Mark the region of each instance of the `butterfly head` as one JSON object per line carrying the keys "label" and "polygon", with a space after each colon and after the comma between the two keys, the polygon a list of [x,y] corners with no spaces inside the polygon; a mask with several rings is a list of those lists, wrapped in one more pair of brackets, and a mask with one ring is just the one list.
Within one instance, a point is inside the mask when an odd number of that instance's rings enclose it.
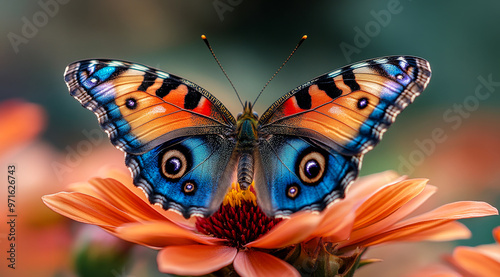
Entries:
{"label": "butterfly head", "polygon": [[258,119],[258,115],[257,113],[253,111],[252,103],[248,102],[245,102],[243,109],[243,112],[238,113],[237,117],[237,121],[248,119],[251,119],[257,121]]}
{"label": "butterfly head", "polygon": [[238,139],[241,142],[252,142],[257,139],[257,135],[258,115],[257,113],[253,111],[251,102],[245,102],[243,112],[238,114],[236,127]]}

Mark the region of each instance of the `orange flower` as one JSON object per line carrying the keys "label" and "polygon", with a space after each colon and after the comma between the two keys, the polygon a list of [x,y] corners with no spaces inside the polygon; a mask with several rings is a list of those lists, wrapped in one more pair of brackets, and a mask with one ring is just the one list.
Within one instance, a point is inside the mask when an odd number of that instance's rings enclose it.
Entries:
{"label": "orange flower", "polygon": [[18,146],[31,141],[42,131],[45,125],[45,111],[38,105],[14,99],[14,100],[1,101],[0,106],[0,125],[2,128],[2,132],[0,132],[0,157],[9,151]]}
{"label": "orange flower", "polygon": [[186,220],[179,215],[149,204],[144,194],[132,184],[130,178],[114,174],[115,179],[93,179],[86,183],[80,183],[72,186],[72,192],[63,192],[43,197],[44,203],[56,212],[78,221],[97,225],[125,240],[159,249],[158,265],[161,272],[186,275],[204,275],[232,265],[237,273],[243,276],[297,276],[306,270],[303,263],[304,256],[314,262],[318,262],[341,255],[354,253],[356,262],[350,264],[353,271],[357,267],[361,253],[369,246],[395,241],[446,240],[468,237],[468,228],[454,221],[461,218],[476,217],[497,214],[497,210],[484,202],[459,202],[446,205],[424,214],[403,220],[437,190],[432,186],[426,186],[427,181],[422,179],[407,180],[399,179],[391,171],[362,178],[355,182],[344,200],[337,201],[321,213],[298,212],[287,219],[268,218],[256,205],[253,190],[241,191],[233,187],[219,210],[209,218]]}
{"label": "orange flower", "polygon": [[466,276],[493,277],[500,276],[500,226],[493,230],[493,237],[497,240],[495,244],[482,245],[474,247],[459,246],[455,248],[451,257],[446,258],[447,262],[451,264],[455,269],[457,271]]}
{"label": "orange flower", "polygon": [[[70,250],[71,234],[67,226],[68,221],[60,217],[55,217],[39,200],[42,195],[60,188],[56,180],[50,178],[50,166],[44,167],[54,157],[53,153],[46,144],[41,143],[37,136],[43,131],[46,124],[46,111],[39,105],[19,99],[8,99],[0,102],[0,168],[4,169],[4,184],[2,188],[2,213],[5,221],[0,226],[0,244],[5,255],[2,259],[0,270],[0,276],[53,276],[66,271],[69,260],[67,254]],[[14,187],[15,193],[9,196],[15,206],[8,206],[13,210],[7,209],[7,192],[12,190],[12,186],[7,190],[7,169],[9,165],[16,165],[12,175],[15,179]],[[14,219],[15,225],[13,230],[10,224],[6,224],[10,219]],[[16,217],[11,217],[7,219],[7,215],[16,215]],[[10,244],[14,244],[13,253]]]}
{"label": "orange flower", "polygon": [[443,265],[432,265],[422,269],[410,276],[428,276],[435,277],[439,276],[446,277],[462,276],[473,277],[495,277],[500,276],[500,226],[493,230],[493,236],[496,240],[496,244],[482,245],[474,247],[459,246],[454,249],[452,256],[445,257],[445,259],[451,267],[447,267]]}
{"label": "orange flower", "polygon": [[448,259],[451,263],[466,272],[474,276],[495,277],[500,275],[500,227],[498,227],[493,230],[493,235],[496,241],[496,244],[483,245],[472,247],[460,246],[455,248],[452,257]]}

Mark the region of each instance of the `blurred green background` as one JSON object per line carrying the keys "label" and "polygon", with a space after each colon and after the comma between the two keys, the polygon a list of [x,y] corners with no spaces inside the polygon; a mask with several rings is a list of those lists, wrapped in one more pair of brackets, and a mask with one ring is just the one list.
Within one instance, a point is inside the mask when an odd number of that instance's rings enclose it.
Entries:
{"label": "blurred green background", "polygon": [[[267,88],[256,108],[259,115],[275,100],[290,90],[319,75],[353,62],[388,55],[415,55],[427,59],[431,64],[433,76],[427,89],[410,107],[401,114],[376,148],[365,156],[361,175],[392,169],[411,176],[430,178],[432,184],[440,188],[433,205],[460,200],[481,200],[500,207],[500,90],[500,1],[426,1],[392,0],[370,1],[255,1],[241,0],[181,1],[155,0],[133,1],[111,1],[41,0],[37,1],[0,1],[0,10],[2,42],[0,46],[1,74],[0,101],[16,98],[39,104],[45,109],[48,116],[47,125],[40,139],[64,155],[68,148],[87,138],[81,132],[98,128],[97,120],[68,94],[62,77],[66,65],[77,60],[91,58],[105,58],[127,60],[151,66],[187,78],[211,92],[235,114],[241,109],[234,93],[200,38],[201,33],[207,35],[219,59],[244,100],[253,100],[262,87],[288,55],[302,35],[307,34],[308,38],[288,64]],[[490,231],[500,223],[499,217],[464,221],[474,231],[473,239],[454,243],[473,245],[493,242]],[[398,258],[384,252],[386,262],[372,266],[391,273]],[[433,250],[441,249],[439,254],[450,253],[450,245],[438,244]],[[405,260],[420,260],[419,256],[408,253]],[[433,138],[436,132],[440,134],[438,139]],[[154,265],[154,254],[150,263]]]}

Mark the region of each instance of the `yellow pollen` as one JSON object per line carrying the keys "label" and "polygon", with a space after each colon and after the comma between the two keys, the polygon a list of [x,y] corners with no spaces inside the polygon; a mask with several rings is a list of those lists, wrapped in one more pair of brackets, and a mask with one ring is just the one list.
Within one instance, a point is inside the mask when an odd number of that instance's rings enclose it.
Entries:
{"label": "yellow pollen", "polygon": [[225,206],[229,204],[233,207],[237,206],[241,206],[242,201],[246,201],[250,202],[250,200],[253,204],[253,205],[257,206],[255,193],[254,192],[254,183],[251,184],[247,189],[248,190],[242,190],[239,185],[238,183],[233,183],[231,188],[228,192],[224,198],[223,203]]}

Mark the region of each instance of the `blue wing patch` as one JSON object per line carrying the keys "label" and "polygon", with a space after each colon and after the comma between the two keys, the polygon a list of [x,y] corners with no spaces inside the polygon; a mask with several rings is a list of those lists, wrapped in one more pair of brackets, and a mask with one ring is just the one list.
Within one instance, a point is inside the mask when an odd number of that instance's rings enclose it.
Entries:
{"label": "blue wing patch", "polygon": [[[290,136],[275,135],[267,140],[263,140],[259,146],[259,158],[256,162],[256,188],[260,201],[259,205],[269,214],[274,214],[278,216],[287,216],[297,211],[304,210],[322,210],[337,198],[343,198],[346,187],[351,183],[358,174],[359,160],[358,156],[345,156],[311,140],[303,138]],[[269,199],[264,198],[269,195]],[[265,170],[270,168],[274,170]]]}
{"label": "blue wing patch", "polygon": [[177,211],[187,218],[193,215],[206,216],[210,215],[214,209],[218,208],[231,183],[230,179],[226,174],[222,174],[228,167],[234,145],[227,140],[215,135],[185,137],[169,141],[141,155],[127,154],[126,161],[134,176],[134,183],[144,190],[152,204],[159,203],[164,209]]}

